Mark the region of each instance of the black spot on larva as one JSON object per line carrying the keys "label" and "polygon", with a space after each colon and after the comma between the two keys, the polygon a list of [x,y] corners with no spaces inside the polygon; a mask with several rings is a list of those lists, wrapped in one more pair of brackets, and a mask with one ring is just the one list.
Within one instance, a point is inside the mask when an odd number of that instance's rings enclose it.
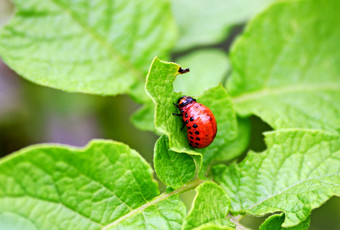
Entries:
{"label": "black spot on larva", "polygon": [[191,129],[191,127],[189,126],[187,126],[187,129]]}
{"label": "black spot on larva", "polygon": [[191,131],[188,133],[193,134]]}
{"label": "black spot on larva", "polygon": [[200,140],[201,139],[197,137],[196,140]]}
{"label": "black spot on larva", "polygon": [[194,124],[193,127],[196,128],[198,127],[197,124]]}
{"label": "black spot on larva", "polygon": [[199,132],[200,131],[195,131],[195,135],[196,133],[198,136]]}
{"label": "black spot on larva", "polygon": [[184,113],[184,110],[180,110],[181,113]]}
{"label": "black spot on larva", "polygon": [[190,136],[191,139],[194,139],[192,138],[194,137]]}
{"label": "black spot on larva", "polygon": [[194,118],[192,117],[190,117],[190,121],[194,121]]}
{"label": "black spot on larva", "polygon": [[186,112],[185,115],[186,119],[188,116]]}
{"label": "black spot on larva", "polygon": [[193,142],[194,141],[190,140],[190,143],[193,144]]}
{"label": "black spot on larva", "polygon": [[195,143],[195,145],[199,145],[199,143]]}
{"label": "black spot on larva", "polygon": [[187,121],[186,119],[185,123],[189,123],[188,119]]}

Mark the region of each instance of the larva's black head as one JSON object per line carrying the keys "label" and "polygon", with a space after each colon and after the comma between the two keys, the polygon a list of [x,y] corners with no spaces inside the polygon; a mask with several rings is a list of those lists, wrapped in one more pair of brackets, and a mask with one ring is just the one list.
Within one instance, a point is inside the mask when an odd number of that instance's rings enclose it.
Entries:
{"label": "larva's black head", "polygon": [[196,101],[196,100],[191,97],[187,96],[182,96],[184,97],[179,98],[177,102],[177,103],[180,108],[185,106],[188,105],[188,104],[193,102]]}

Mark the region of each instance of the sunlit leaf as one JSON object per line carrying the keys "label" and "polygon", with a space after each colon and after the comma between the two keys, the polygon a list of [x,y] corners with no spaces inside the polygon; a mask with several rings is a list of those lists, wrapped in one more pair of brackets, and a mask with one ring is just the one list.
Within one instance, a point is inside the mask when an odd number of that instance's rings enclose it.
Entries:
{"label": "sunlit leaf", "polygon": [[288,1],[276,4],[255,18],[246,29],[231,51],[231,60],[233,68],[233,73],[228,85],[228,89],[232,96],[239,114],[244,115],[256,114],[275,129],[286,128],[313,128],[340,132],[340,82],[340,48],[339,44],[340,34],[338,27],[340,23],[340,2],[336,0],[325,1],[312,0],[308,1]]}
{"label": "sunlit leaf", "polygon": [[281,212],[285,212],[285,219],[282,226],[287,227],[294,226],[306,220],[310,214],[312,210],[318,207],[334,195],[340,195],[340,136],[338,135],[314,130],[305,130],[293,129],[267,133],[265,138],[267,146],[267,150],[262,153],[258,153],[250,152],[246,158],[239,164],[234,163],[230,165],[218,165],[213,168],[214,178],[225,190],[231,201],[231,211],[246,213],[253,215],[263,215],[268,213]]}
{"label": "sunlit leaf", "polygon": [[230,204],[228,198],[222,188],[216,184],[211,182],[205,182],[196,188],[197,193],[194,199],[193,205],[187,216],[183,229],[221,229],[234,229],[234,224],[230,222],[227,218],[228,213]]}
{"label": "sunlit leaf", "polygon": [[33,146],[19,151],[0,161],[0,220],[6,220],[0,222],[0,229],[16,229],[24,226],[28,229],[100,229],[104,230],[113,229],[135,229],[141,226],[148,228],[156,226],[162,229],[180,229],[185,215],[185,206],[176,195],[172,196],[165,194],[159,195],[157,184],[152,177],[152,169],[138,153],[121,143],[110,141],[97,140],[91,142],[85,149],[78,149],[62,146],[46,145]]}
{"label": "sunlit leaf", "polygon": [[114,1],[106,1],[102,0],[96,1],[83,0],[77,1],[55,0],[15,0],[16,13],[8,25],[4,27],[0,34],[0,55],[5,62],[20,75],[31,81],[43,85],[67,91],[106,95],[114,95],[122,93],[129,93],[137,100],[141,101],[146,99],[144,91],[144,83],[147,70],[150,62],[154,56],[165,56],[174,43],[176,36],[176,27],[172,16],[169,2],[165,0],[133,1],[118,0]]}
{"label": "sunlit leaf", "polygon": [[173,188],[177,189],[185,185],[189,181],[193,179],[195,175],[195,163],[193,158],[189,155],[184,153],[180,153],[174,152],[169,149],[169,143],[167,135],[162,135],[157,141],[155,145],[154,156],[154,167],[157,174],[164,184]]}

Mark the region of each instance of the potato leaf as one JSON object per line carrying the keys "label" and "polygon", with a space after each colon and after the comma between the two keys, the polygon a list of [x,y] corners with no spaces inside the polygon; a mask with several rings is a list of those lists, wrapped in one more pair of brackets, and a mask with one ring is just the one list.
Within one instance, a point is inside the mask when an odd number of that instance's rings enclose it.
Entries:
{"label": "potato leaf", "polygon": [[340,48],[339,44],[340,34],[338,27],[340,23],[340,2],[336,0],[325,1],[312,0],[308,1],[288,1],[275,4],[263,13],[257,16],[249,25],[244,33],[236,43],[231,52],[231,60],[234,71],[227,87],[232,96],[239,114],[244,115],[256,114],[275,129],[288,128],[312,128],[340,132],[340,82]]}
{"label": "potato leaf", "polygon": [[49,145],[37,145],[19,151],[0,161],[0,221],[0,229],[86,229],[90,230],[95,229],[101,230],[116,229],[134,229],[138,227],[151,228],[155,226],[164,229],[180,229],[187,209],[177,195],[165,194],[159,195],[157,184],[152,177],[152,169],[138,153],[127,146],[118,142],[99,140],[95,140],[82,150],[63,146]]}
{"label": "potato leaf", "polygon": [[185,185],[189,181],[193,179],[195,175],[195,168],[196,170],[194,159],[189,155],[185,153],[181,154],[174,152],[169,149],[169,143],[167,135],[162,135],[157,141],[155,145],[154,156],[154,167],[157,174],[164,184],[173,188],[177,189]]}
{"label": "potato leaf", "polygon": [[328,133],[321,131],[292,129],[266,133],[265,139],[267,145],[267,149],[264,153],[259,153],[250,152],[246,158],[239,164],[234,163],[228,166],[224,165],[218,165],[213,168],[214,178],[225,190],[231,201],[231,210],[234,212],[247,213],[253,215],[262,215],[275,212],[285,212],[285,218],[282,227],[289,227],[294,226],[306,220],[310,214],[312,210],[318,207],[334,195],[340,195],[340,136],[335,134]]}
{"label": "potato leaf", "polygon": [[230,204],[228,198],[222,188],[216,184],[211,182],[205,182],[196,188],[197,193],[194,199],[193,205],[187,216],[184,226],[183,230],[192,229],[212,229],[216,228],[229,229],[234,229],[234,224],[227,219],[227,215],[229,211]]}
{"label": "potato leaf", "polygon": [[78,1],[54,0],[15,0],[16,13],[8,25],[3,28],[0,34],[0,55],[5,62],[20,75],[31,81],[43,85],[67,91],[106,95],[114,95],[124,93],[128,93],[140,101],[147,99],[144,90],[144,83],[148,65],[155,55],[166,57],[168,51],[174,43],[176,38],[176,26],[172,16],[169,2],[165,0],[133,1],[126,1],[122,0],[110,1],[101,0],[97,1],[82,0]]}

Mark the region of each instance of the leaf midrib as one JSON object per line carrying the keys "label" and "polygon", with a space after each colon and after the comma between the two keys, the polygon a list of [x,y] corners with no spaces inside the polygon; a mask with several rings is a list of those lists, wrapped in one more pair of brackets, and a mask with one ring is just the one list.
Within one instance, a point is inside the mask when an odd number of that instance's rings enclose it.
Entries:
{"label": "leaf midrib", "polygon": [[184,192],[195,188],[199,185],[204,182],[198,178],[191,182],[172,192],[168,193],[163,193],[156,197],[152,200],[137,208],[122,216],[116,220],[104,226],[103,226],[102,230],[107,230],[114,226],[118,224],[122,221],[138,213],[143,211],[147,208],[160,202],[174,195],[179,194]]}
{"label": "leaf midrib", "polygon": [[143,79],[143,75],[142,71],[137,68],[130,62],[119,52],[115,49],[102,37],[94,30],[81,20],[81,18],[75,14],[71,10],[58,0],[49,0],[53,3],[63,11],[69,15],[75,22],[95,40],[105,49],[109,51],[108,53],[111,58],[112,59],[117,58],[117,59],[120,63],[126,67],[126,71],[132,72],[135,77],[139,79]]}
{"label": "leaf midrib", "polygon": [[298,92],[319,91],[339,91],[340,93],[340,85],[339,85],[335,83],[323,83],[318,84],[308,84],[290,85],[286,85],[282,87],[266,88],[257,91],[246,93],[242,95],[234,97],[232,97],[232,101],[236,104],[240,104],[246,102],[251,101],[255,99],[259,99],[264,97],[278,95],[291,92]]}

